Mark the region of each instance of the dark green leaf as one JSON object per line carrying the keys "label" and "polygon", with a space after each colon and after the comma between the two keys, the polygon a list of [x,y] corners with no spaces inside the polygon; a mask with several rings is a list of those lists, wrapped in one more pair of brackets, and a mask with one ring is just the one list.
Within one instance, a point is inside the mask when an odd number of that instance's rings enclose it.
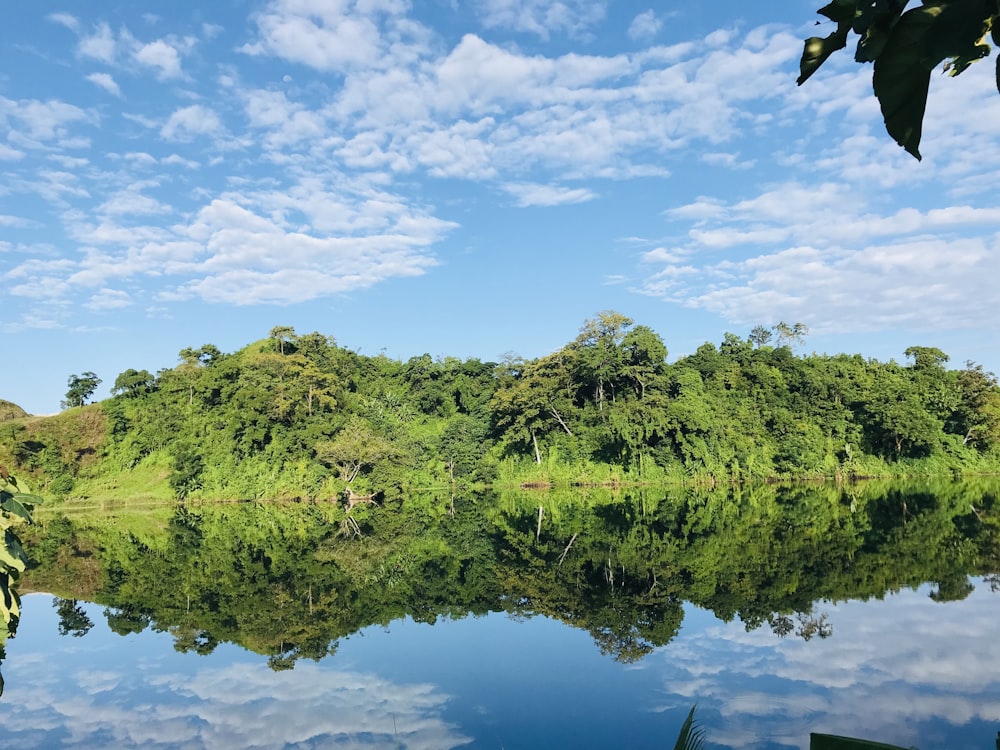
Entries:
{"label": "dark green leaf", "polygon": [[21,560],[24,564],[28,564],[28,557],[19,539],[14,533],[9,530],[6,531],[5,538],[7,548],[13,556]]}
{"label": "dark green leaf", "polygon": [[694,721],[696,706],[693,706],[683,724],[673,750],[701,750],[705,747],[704,730],[696,725]]}
{"label": "dark green leaf", "polygon": [[832,53],[845,47],[849,26],[845,24],[836,31],[826,38],[812,37],[805,41],[803,54],[800,61],[800,75],[797,80],[797,85],[802,85],[822,64]]}
{"label": "dark green leaf", "polygon": [[857,12],[857,0],[831,0],[833,1],[816,12],[839,24],[845,22],[853,23]]}
{"label": "dark green leaf", "polygon": [[856,34],[861,35],[855,55],[855,61],[860,62],[872,62],[882,53],[892,31],[906,6],[905,0],[881,0],[868,4],[858,17],[853,27]]}
{"label": "dark green leaf", "polygon": [[7,570],[19,574],[23,572],[25,568],[25,562],[13,554],[6,545],[0,545],[0,565]]}
{"label": "dark green leaf", "polygon": [[952,75],[956,75],[966,68],[971,62],[989,54],[989,47],[982,49],[977,45],[986,35],[990,18],[996,7],[996,0],[951,0],[951,2],[933,8],[934,19],[930,27],[924,35],[922,62],[927,68],[933,68],[949,57],[959,59],[952,67]]}
{"label": "dark green leaf", "polygon": [[0,500],[0,506],[3,510],[18,516],[22,518],[30,524],[32,520],[29,510],[15,497],[5,493],[5,495]]}
{"label": "dark green leaf", "polygon": [[859,739],[825,734],[811,733],[810,738],[810,750],[906,750],[899,746]]}
{"label": "dark green leaf", "polygon": [[975,46],[966,54],[953,57],[950,62],[945,64],[945,70],[952,77],[959,75],[973,63],[989,55],[990,51],[990,47],[985,44]]}
{"label": "dark green leaf", "polygon": [[923,62],[926,35],[940,11],[938,6],[923,6],[910,10],[902,15],[882,54],[876,59],[873,80],[875,94],[879,101],[887,130],[900,146],[919,160],[919,145],[922,133],[922,122],[925,112],[931,72]]}

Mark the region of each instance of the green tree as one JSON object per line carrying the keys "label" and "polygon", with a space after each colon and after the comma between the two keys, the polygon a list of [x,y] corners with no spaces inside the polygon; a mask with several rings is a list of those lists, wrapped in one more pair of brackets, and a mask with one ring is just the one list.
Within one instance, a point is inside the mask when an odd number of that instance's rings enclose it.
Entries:
{"label": "green tree", "polygon": [[111,390],[111,394],[121,394],[129,398],[136,398],[149,393],[155,388],[155,381],[153,375],[146,370],[139,371],[129,368],[117,377]]}
{"label": "green tree", "polygon": [[94,626],[93,622],[75,599],[63,599],[56,596],[52,605],[57,609],[59,619],[58,633],[63,636],[70,635],[76,637],[81,637],[87,634]]}
{"label": "green tree", "polygon": [[215,364],[223,358],[221,351],[214,344],[206,344],[197,349],[188,347],[179,351],[179,358],[185,366],[195,367],[208,366]]}
{"label": "green tree", "polygon": [[992,445],[1000,444],[1000,390],[996,375],[990,372],[985,371],[982,365],[968,361],[965,368],[957,373],[956,382],[958,402],[949,424],[952,432],[961,436],[964,444],[973,444],[978,447],[987,448]]}
{"label": "green tree", "polygon": [[571,424],[575,412],[574,401],[577,382],[574,377],[575,350],[565,349],[527,364],[522,369],[498,388],[493,397],[492,408],[496,424],[504,433],[506,439],[513,444],[530,444],[537,464],[542,462],[539,440],[554,430],[573,436]]}
{"label": "green tree", "polygon": [[[920,6],[907,10],[908,0],[833,0],[817,12],[838,25],[826,38],[814,37],[806,39],[797,82],[801,86],[832,53],[845,47],[852,31],[860,37],[855,54],[856,62],[874,62],[873,86],[890,136],[917,159],[921,158],[919,147],[932,69],[947,60],[943,69],[952,76],[958,76],[973,62],[988,56],[991,50],[986,38],[991,35],[994,44],[1000,45],[1000,2],[996,0],[923,0]],[[997,86],[1000,90],[1000,56],[997,62]]]}
{"label": "green tree", "polygon": [[905,350],[905,356],[910,359],[913,359],[913,366],[915,370],[938,370],[943,369],[944,365],[950,360],[949,356],[939,349],[935,347],[911,346]]}
{"label": "green tree", "polygon": [[448,421],[440,440],[440,451],[452,482],[459,478],[466,478],[474,475],[488,449],[488,429],[487,425],[466,414],[457,414]]}
{"label": "green tree", "polygon": [[661,337],[650,328],[639,324],[626,333],[622,340],[623,366],[623,373],[626,379],[632,382],[636,397],[642,400],[656,379],[664,375],[666,368],[667,349]]}
{"label": "green tree", "polygon": [[772,331],[763,325],[757,325],[752,330],[747,339],[758,348],[767,345],[770,341],[772,337]]}
{"label": "green tree", "polygon": [[316,446],[316,455],[321,462],[338,470],[339,478],[348,484],[356,480],[362,471],[398,454],[392,442],[376,432],[363,420],[353,416],[338,432],[333,440],[325,441]]}
{"label": "green tree", "polygon": [[603,411],[606,401],[614,400],[619,380],[624,368],[622,345],[626,333],[634,322],[631,318],[612,310],[599,312],[594,318],[587,320],[581,328],[580,333],[571,346],[579,354],[578,361],[580,378],[592,388],[593,397],[599,411]]}
{"label": "green tree", "polygon": [[92,395],[102,381],[96,374],[90,371],[86,371],[80,375],[73,374],[69,377],[67,382],[68,388],[65,399],[62,403],[63,408],[67,408],[83,406]]}
{"label": "green tree", "polygon": [[204,460],[198,451],[191,445],[184,443],[174,446],[174,454],[169,482],[177,497],[181,499],[186,497],[193,491],[202,487],[202,474],[204,470]]}
{"label": "green tree", "polygon": [[799,345],[804,342],[805,337],[809,332],[808,326],[800,322],[797,322],[791,325],[781,320],[773,329],[778,341],[778,346],[790,346]]}
{"label": "green tree", "polygon": [[284,355],[286,346],[294,343],[296,339],[294,328],[290,326],[274,326],[269,333],[269,337],[277,342],[280,355]]}
{"label": "green tree", "polygon": [[922,390],[909,378],[895,367],[888,366],[881,369],[876,378],[872,396],[865,406],[873,446],[879,454],[897,457],[927,455],[939,441],[942,434],[943,423],[929,412]]}

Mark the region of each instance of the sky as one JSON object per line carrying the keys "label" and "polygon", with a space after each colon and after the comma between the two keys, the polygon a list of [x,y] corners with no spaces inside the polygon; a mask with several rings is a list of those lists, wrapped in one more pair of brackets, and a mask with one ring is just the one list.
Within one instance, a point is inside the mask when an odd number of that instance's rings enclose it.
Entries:
{"label": "sky", "polygon": [[598,0],[237,0],[233,1],[6,3],[0,31],[0,331],[7,356],[0,377],[0,396],[38,415],[58,411],[70,375],[92,370],[103,380],[98,399],[128,367],[154,372],[177,364],[180,349],[210,343],[229,353],[265,336],[277,324],[332,336],[341,345],[368,355],[498,358],[506,352],[541,357],[574,339],[585,320],[614,309],[661,334],[673,360],[731,332],[745,337],[755,325],[802,322],[811,330],[800,351],[902,360],[909,345],[939,346],[958,368],[970,359],[999,372],[1000,219],[995,176],[1000,165],[1000,105],[990,59],[953,78],[934,73],[919,163],[887,137],[871,87],[871,67],[853,63],[851,49],[836,55],[801,88],[795,85],[803,37],[831,32],[813,2],[602,2]]}

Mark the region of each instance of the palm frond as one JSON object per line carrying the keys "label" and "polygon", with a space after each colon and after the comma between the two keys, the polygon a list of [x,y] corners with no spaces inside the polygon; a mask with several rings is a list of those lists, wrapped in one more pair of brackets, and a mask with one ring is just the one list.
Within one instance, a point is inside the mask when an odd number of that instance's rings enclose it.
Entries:
{"label": "palm frond", "polygon": [[697,706],[695,705],[691,709],[681,728],[673,750],[704,750],[705,742],[704,729],[698,726],[694,720],[695,711]]}

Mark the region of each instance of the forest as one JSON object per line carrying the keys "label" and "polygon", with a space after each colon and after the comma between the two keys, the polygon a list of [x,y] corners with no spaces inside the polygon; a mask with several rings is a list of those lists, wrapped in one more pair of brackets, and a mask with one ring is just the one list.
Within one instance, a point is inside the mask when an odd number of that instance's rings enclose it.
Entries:
{"label": "forest", "polygon": [[71,376],[64,411],[51,417],[30,417],[10,402],[0,402],[0,461],[45,496],[58,499],[354,499],[384,501],[434,487],[662,484],[1000,473],[1000,391],[995,374],[970,361],[960,369],[948,368],[949,355],[934,347],[912,346],[902,353],[906,360],[882,362],[855,354],[800,354],[807,331],[801,324],[754,328],[745,338],[731,333],[671,363],[661,335],[615,311],[604,311],[585,321],[576,337],[556,351],[533,360],[507,354],[497,362],[422,355],[403,361],[353,352],[322,333],[297,334],[292,327],[275,326],[266,337],[230,354],[211,344],[182,349],[176,366],[155,373],[131,368],[115,376],[109,400],[86,404],[100,378],[91,372]]}

